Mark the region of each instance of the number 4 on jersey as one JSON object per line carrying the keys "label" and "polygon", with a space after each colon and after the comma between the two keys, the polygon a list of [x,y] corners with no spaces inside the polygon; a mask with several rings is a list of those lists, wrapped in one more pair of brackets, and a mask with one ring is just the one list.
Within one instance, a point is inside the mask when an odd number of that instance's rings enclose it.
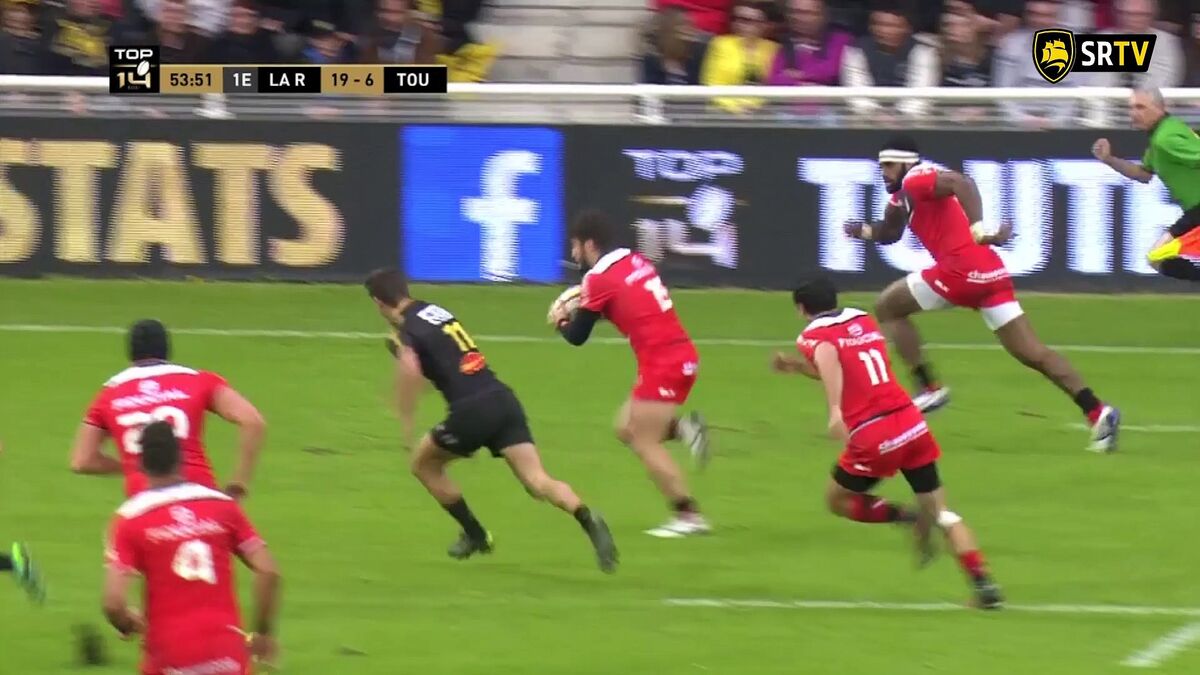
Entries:
{"label": "number 4 on jersey", "polygon": [[172,571],[181,578],[188,581],[200,581],[215,585],[217,581],[212,549],[208,543],[198,540],[190,540],[182,543],[178,548],[172,562]]}

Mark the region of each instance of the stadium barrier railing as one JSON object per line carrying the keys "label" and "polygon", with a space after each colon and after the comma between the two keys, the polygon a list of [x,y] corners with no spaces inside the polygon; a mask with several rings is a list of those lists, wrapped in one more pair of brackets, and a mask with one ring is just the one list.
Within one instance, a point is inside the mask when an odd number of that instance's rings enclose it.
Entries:
{"label": "stadium barrier railing", "polygon": [[[913,237],[887,248],[846,240],[841,223],[878,217],[887,198],[873,157],[894,130],[881,124],[827,128],[803,123],[745,125],[720,121],[665,127],[626,115],[613,122],[590,124],[497,116],[480,120],[431,105],[429,117],[392,124],[361,124],[361,119],[245,114],[247,102],[231,96],[229,119],[197,114],[145,116],[136,108],[75,116],[68,125],[59,116],[26,108],[8,109],[0,139],[0,191],[8,201],[0,228],[0,275],[83,275],[351,281],[376,266],[400,264],[418,281],[566,283],[574,274],[564,267],[566,222],[582,207],[600,207],[629,226],[627,241],[652,257],[674,285],[782,288],[805,272],[823,270],[848,288],[875,288],[930,261]],[[944,124],[936,128],[905,128],[930,159],[973,176],[983,192],[986,218],[1012,221],[1018,237],[1001,251],[1022,289],[1125,291],[1191,290],[1156,276],[1145,260],[1144,252],[1179,212],[1157,180],[1147,185],[1126,181],[1090,156],[1093,140],[1105,135],[1122,156],[1137,160],[1146,144],[1145,133],[1129,130],[1060,129],[1052,132]],[[532,99],[552,91],[587,108],[595,93],[660,95],[670,104],[715,90],[632,86],[456,85],[451,99]],[[59,78],[46,96],[61,97],[63,85],[98,102],[126,100],[107,95],[107,80]],[[821,101],[823,90],[721,89]],[[1015,91],[1030,100],[1058,99],[1090,89]],[[922,90],[881,89],[878,100],[900,100]],[[954,100],[976,100],[979,89],[939,93]],[[1103,101],[1119,102],[1128,90],[1097,90]],[[1198,94],[1167,91],[1172,101],[1191,101]],[[0,84],[32,87],[28,78],[8,79]]]}
{"label": "stadium barrier railing", "polygon": [[[451,83],[449,95],[366,98],[341,96],[225,95],[143,97],[109,97],[109,78],[0,75],[0,95],[17,96],[17,105],[6,105],[2,113],[64,112],[64,93],[102,99],[83,106],[74,101],[67,110],[113,115],[141,113],[141,109],[214,118],[307,116],[322,119],[353,117],[386,120],[435,120],[573,123],[773,124],[815,126],[909,126],[936,128],[949,123],[995,127],[1026,125],[1029,112],[1047,120],[1045,126],[1060,128],[1083,126],[1095,128],[1127,126],[1123,113],[1129,89],[1066,86],[1027,88],[781,87],[756,86],[706,87],[625,84]],[[1163,89],[1164,98],[1188,119],[1200,119],[1200,88]]]}

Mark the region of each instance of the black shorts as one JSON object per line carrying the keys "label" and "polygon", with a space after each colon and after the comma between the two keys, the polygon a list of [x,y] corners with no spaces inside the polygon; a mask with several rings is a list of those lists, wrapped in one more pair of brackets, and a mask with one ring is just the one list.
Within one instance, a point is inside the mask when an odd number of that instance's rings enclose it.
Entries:
{"label": "black shorts", "polygon": [[1200,204],[1189,210],[1184,212],[1180,218],[1169,228],[1169,232],[1173,237],[1177,238],[1181,237],[1193,229],[1200,226]]}
{"label": "black shorts", "polygon": [[[936,463],[936,461],[913,469],[900,470],[914,493],[921,494],[932,492],[938,489],[941,485]],[[839,465],[835,465],[831,475],[837,484],[849,491],[862,494],[868,493],[880,482],[880,478],[850,474]]]}
{"label": "black shorts", "polygon": [[501,458],[503,449],[525,443],[534,443],[524,410],[516,396],[511,390],[506,387],[463,400],[456,401],[451,407],[447,418],[432,429],[431,435],[434,442],[441,448],[451,453],[470,458],[480,447],[487,447],[494,457]]}

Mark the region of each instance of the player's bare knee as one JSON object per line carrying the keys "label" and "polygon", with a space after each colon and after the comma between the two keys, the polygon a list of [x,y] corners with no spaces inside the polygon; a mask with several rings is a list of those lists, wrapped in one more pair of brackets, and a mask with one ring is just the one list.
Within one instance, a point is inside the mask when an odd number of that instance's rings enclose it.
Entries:
{"label": "player's bare knee", "polygon": [[944,531],[948,532],[953,528],[963,523],[963,518],[958,514],[944,507],[937,513],[936,520],[937,526]]}
{"label": "player's bare knee", "polygon": [[426,473],[422,459],[418,456],[414,456],[410,461],[409,466],[410,472],[418,478],[422,478]]}
{"label": "player's bare knee", "polygon": [[623,444],[627,446],[632,446],[634,439],[634,433],[630,424],[617,424],[614,428],[614,432],[617,439]]}
{"label": "player's bare knee", "polygon": [[549,493],[555,481],[548,474],[543,471],[539,471],[528,475],[522,476],[522,482],[528,494],[536,500],[543,500]]}
{"label": "player's bare knee", "polygon": [[848,497],[845,490],[835,483],[831,483],[825,493],[825,504],[830,513],[837,516],[841,516],[846,512],[845,503]]}
{"label": "player's bare knee", "polygon": [[1043,373],[1048,374],[1051,372],[1056,361],[1057,354],[1052,350],[1045,346],[1041,346],[1028,355],[1027,361],[1023,361],[1029,366]]}
{"label": "player's bare knee", "polygon": [[1043,367],[1043,363],[1047,360],[1047,354],[1049,350],[1040,345],[1018,344],[1006,344],[1006,349],[1010,355],[1023,365],[1040,371]]}
{"label": "player's bare knee", "polygon": [[410,470],[413,475],[420,479],[437,474],[438,468],[437,464],[430,455],[419,450],[412,455],[410,462]]}
{"label": "player's bare knee", "polygon": [[881,323],[886,323],[901,317],[896,316],[891,307],[891,304],[886,299],[881,297],[876,302],[874,306],[874,312],[876,316]]}

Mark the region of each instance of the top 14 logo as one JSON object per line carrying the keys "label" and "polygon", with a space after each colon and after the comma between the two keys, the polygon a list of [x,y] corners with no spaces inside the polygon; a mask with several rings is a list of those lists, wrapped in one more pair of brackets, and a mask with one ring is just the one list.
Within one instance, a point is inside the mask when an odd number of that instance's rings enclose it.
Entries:
{"label": "top 14 logo", "polygon": [[[635,176],[642,181],[665,181],[684,184],[696,184],[689,194],[677,195],[652,194],[632,197],[631,201],[640,205],[681,208],[684,220],[674,217],[661,218],[639,217],[634,224],[638,234],[638,250],[653,260],[661,260],[668,252],[686,256],[710,258],[717,266],[736,269],[738,260],[737,227],[731,220],[735,206],[741,204],[732,191],[723,186],[713,184],[719,177],[740,175],[744,169],[743,157],[735,153],[719,150],[625,149],[622,154],[631,159]],[[696,231],[707,241],[697,240]]]}

